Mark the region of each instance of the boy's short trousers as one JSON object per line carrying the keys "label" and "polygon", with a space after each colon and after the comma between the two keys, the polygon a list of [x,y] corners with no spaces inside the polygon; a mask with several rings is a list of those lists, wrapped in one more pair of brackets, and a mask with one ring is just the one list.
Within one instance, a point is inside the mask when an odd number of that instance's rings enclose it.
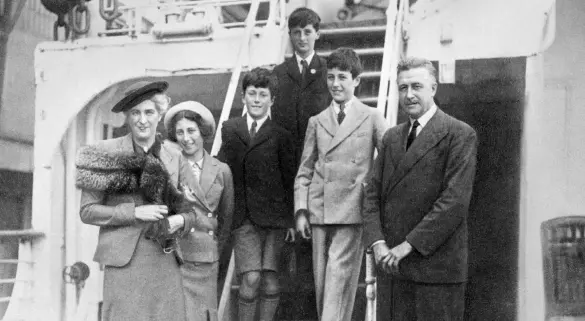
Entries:
{"label": "boy's short trousers", "polygon": [[280,253],[285,243],[286,229],[278,229],[264,228],[253,225],[250,221],[246,220],[242,226],[233,231],[234,243],[235,266],[239,274],[252,271],[260,271],[265,270],[278,271]]}

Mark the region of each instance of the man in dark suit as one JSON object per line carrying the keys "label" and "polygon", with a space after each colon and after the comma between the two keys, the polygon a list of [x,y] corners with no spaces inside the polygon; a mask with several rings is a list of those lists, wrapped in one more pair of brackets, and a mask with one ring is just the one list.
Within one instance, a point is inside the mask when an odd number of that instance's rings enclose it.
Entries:
{"label": "man in dark suit", "polygon": [[293,10],[288,21],[289,35],[294,51],[294,55],[275,67],[274,72],[278,81],[279,93],[271,110],[271,118],[278,124],[292,134],[295,148],[296,163],[297,167],[300,160],[309,118],[319,113],[328,107],[331,98],[328,91],[326,81],[327,69],[325,59],[316,55],[314,48],[315,42],[319,37],[320,17],[312,10],[304,7]]}
{"label": "man in dark suit", "polygon": [[256,320],[257,299],[259,295],[259,320],[272,320],[279,302],[279,285],[277,276],[279,256],[286,239],[294,240],[293,216],[293,188],[295,173],[295,161],[291,134],[270,120],[268,112],[273,102],[277,86],[276,81],[268,69],[256,68],[243,77],[243,99],[248,109],[245,116],[227,121],[222,126],[222,145],[218,158],[228,164],[233,174],[234,183],[235,205],[233,226],[235,265],[241,280],[239,295],[239,320]]}
{"label": "man in dark suit", "polygon": [[475,173],[477,135],[470,126],[444,113],[432,102],[437,88],[436,71],[430,61],[417,58],[407,58],[398,64],[398,78],[399,104],[410,120],[388,130],[383,139],[383,145],[366,188],[364,204],[365,242],[372,245],[378,267],[389,275],[381,274],[379,280],[379,320],[462,320],[464,312],[465,283],[467,279],[468,234],[467,225],[467,216]]}

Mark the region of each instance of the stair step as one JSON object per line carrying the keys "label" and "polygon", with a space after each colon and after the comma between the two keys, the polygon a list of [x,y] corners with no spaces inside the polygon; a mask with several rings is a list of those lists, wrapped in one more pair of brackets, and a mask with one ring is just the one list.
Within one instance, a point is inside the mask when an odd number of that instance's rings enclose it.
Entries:
{"label": "stair step", "polygon": [[355,28],[365,26],[381,26],[379,25],[387,26],[387,21],[386,17],[381,19],[365,20],[360,20],[338,21],[334,22],[322,23],[320,27],[321,32],[325,30],[334,29]]}
{"label": "stair step", "polygon": [[381,71],[364,71],[366,72],[362,72],[362,75],[361,73],[360,78],[364,79],[365,78],[373,78],[380,77],[381,75]]}
{"label": "stair step", "polygon": [[367,104],[376,104],[378,99],[378,97],[371,96],[368,96],[364,97],[358,97],[362,103]]}
{"label": "stair step", "polygon": [[[385,48],[381,47],[379,48],[362,48],[354,49],[358,55],[362,56],[363,55],[379,55],[383,54]],[[317,50],[317,54],[324,57],[328,56],[334,51],[332,50],[327,50],[325,51]]]}
{"label": "stair step", "polygon": [[383,25],[377,26],[368,26],[348,28],[326,29],[321,29],[320,34],[322,36],[336,35],[345,34],[349,34],[370,33],[385,32],[387,26]]}

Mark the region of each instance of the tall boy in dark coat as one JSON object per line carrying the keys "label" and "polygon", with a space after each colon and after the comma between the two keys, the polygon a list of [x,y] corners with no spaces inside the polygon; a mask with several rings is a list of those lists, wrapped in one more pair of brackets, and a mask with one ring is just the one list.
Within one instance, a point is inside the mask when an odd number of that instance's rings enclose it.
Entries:
{"label": "tall boy in dark coat", "polygon": [[267,115],[274,101],[277,86],[274,78],[267,69],[257,68],[245,75],[243,82],[243,99],[248,109],[247,114],[242,117],[225,121],[222,130],[222,145],[218,158],[228,164],[233,174],[235,198],[235,207],[233,225],[235,264],[241,279],[239,295],[239,320],[255,320],[258,295],[259,297],[259,320],[272,320],[279,302],[279,287],[277,275],[279,255],[286,238],[294,238],[293,219],[293,188],[295,173],[295,161],[291,134],[271,120]]}
{"label": "tall boy in dark coat", "polygon": [[319,38],[320,17],[312,10],[307,8],[298,8],[291,13],[288,21],[289,35],[294,51],[294,55],[275,67],[274,72],[278,80],[279,94],[276,98],[271,111],[271,116],[274,121],[292,134],[295,148],[296,164],[298,166],[302,152],[305,135],[309,118],[319,113],[326,108],[331,100],[327,87],[326,78],[327,71],[325,59],[318,56],[314,50],[315,41]]}

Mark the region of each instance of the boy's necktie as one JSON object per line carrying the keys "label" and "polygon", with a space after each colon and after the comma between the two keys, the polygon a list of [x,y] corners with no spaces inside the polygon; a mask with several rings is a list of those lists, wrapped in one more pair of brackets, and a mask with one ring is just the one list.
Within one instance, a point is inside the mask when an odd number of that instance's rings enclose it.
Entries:
{"label": "boy's necktie", "polygon": [[257,122],[255,121],[254,120],[251,126],[250,132],[250,136],[251,140],[253,139],[256,134]]}
{"label": "boy's necktie", "polygon": [[340,108],[337,119],[339,124],[341,124],[345,117],[345,115],[344,110],[345,106],[344,104],[340,104],[339,108]]}
{"label": "boy's necktie", "polygon": [[308,69],[308,64],[306,60],[302,59],[301,61],[302,69],[301,75],[303,87],[306,82],[307,75]]}
{"label": "boy's necktie", "polygon": [[416,132],[419,125],[420,125],[418,121],[416,120],[415,120],[412,126],[412,128],[408,136],[407,141],[406,150],[408,150],[408,149],[416,137]]}

